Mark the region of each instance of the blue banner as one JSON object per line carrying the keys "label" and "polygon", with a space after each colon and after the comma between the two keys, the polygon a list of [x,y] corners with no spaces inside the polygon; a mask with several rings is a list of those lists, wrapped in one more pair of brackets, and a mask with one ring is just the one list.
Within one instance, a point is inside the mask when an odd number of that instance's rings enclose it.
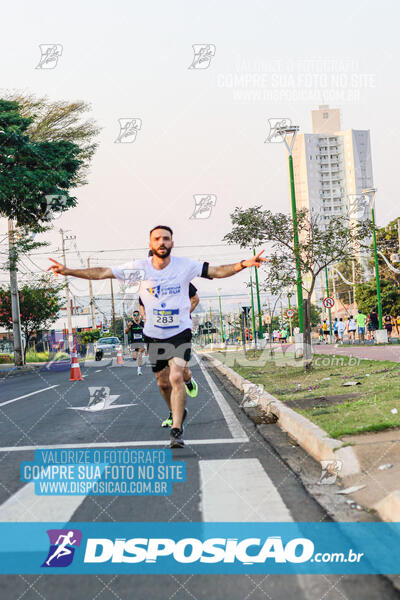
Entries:
{"label": "blue banner", "polygon": [[0,523],[0,574],[102,574],[252,574],[400,574],[400,523],[222,523],[180,522],[172,523],[94,522],[72,523]]}

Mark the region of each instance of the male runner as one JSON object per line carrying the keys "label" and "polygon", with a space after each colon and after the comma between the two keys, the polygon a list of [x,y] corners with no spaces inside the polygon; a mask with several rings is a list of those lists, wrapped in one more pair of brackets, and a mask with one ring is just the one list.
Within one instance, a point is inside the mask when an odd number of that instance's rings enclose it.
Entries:
{"label": "male runner", "polygon": [[186,393],[183,376],[184,369],[191,356],[191,332],[190,303],[188,294],[189,282],[197,276],[210,279],[229,277],[248,267],[259,267],[268,259],[261,257],[262,251],[249,259],[228,265],[210,266],[208,262],[199,262],[187,258],[171,256],[171,252],[174,245],[172,229],[168,226],[158,225],[150,231],[149,246],[154,255],[146,259],[136,260],[117,267],[92,267],[84,269],[71,269],[50,258],[54,264],[49,268],[53,273],[95,280],[114,278],[126,281],[126,271],[138,270],[146,273],[140,285],[140,291],[147,315],[144,330],[144,339],[148,346],[149,358],[160,389],[173,415],[173,421],[170,433],[170,448],[184,447],[182,426],[185,414]]}
{"label": "male runner", "polygon": [[[198,393],[198,387],[197,383],[193,377],[189,366],[186,364],[183,375],[186,391],[188,395],[192,398],[197,397]],[[199,297],[197,293],[197,289],[191,282],[189,285],[190,311],[190,315],[199,303]],[[172,427],[172,414],[171,410],[170,410],[167,418],[162,422],[161,427]],[[139,309],[141,317],[145,321],[146,317],[145,308],[140,296],[139,297]],[[149,253],[149,256],[152,256],[152,253]]]}
{"label": "male runner", "polygon": [[133,312],[133,321],[129,322],[124,332],[128,335],[128,341],[132,355],[133,360],[137,360],[135,359],[138,358],[138,367],[137,374],[142,376],[142,356],[145,348],[144,343],[143,334],[144,322],[140,319],[140,315],[138,309]]}
{"label": "male runner", "polygon": [[[192,375],[192,373],[189,366],[187,365],[184,370],[183,376],[187,394],[194,399],[198,394],[198,386]],[[199,303],[199,297],[197,293],[197,288],[191,283],[189,283],[190,312],[190,318],[193,311]],[[146,313],[142,299],[139,294],[139,312],[144,322],[146,319]],[[172,427],[172,413],[170,409],[168,416],[161,424],[162,427]],[[148,256],[153,257],[153,251],[149,249]],[[168,399],[164,397],[168,405],[169,394]]]}

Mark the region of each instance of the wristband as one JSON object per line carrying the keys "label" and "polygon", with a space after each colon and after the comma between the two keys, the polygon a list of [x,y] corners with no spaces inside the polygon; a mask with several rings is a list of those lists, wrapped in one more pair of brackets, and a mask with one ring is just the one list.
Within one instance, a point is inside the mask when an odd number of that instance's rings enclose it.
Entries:
{"label": "wristband", "polygon": [[247,266],[243,266],[243,264],[245,261],[245,259],[244,259],[240,261],[241,270],[245,269],[246,267]]}

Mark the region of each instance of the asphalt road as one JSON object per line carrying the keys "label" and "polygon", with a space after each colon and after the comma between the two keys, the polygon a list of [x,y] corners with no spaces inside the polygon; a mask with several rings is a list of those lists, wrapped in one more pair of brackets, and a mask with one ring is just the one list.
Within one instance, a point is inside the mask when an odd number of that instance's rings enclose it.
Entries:
{"label": "asphalt road", "polygon": [[[195,361],[192,370],[200,388],[199,397],[188,400],[189,413],[185,429],[186,448],[174,450],[174,458],[186,461],[187,478],[185,483],[175,484],[172,496],[106,496],[51,499],[45,496],[33,496],[30,485],[19,480],[20,461],[33,460],[34,448],[97,447],[167,447],[170,431],[159,426],[167,413],[150,368],[146,365],[140,378],[130,360],[120,367],[107,360],[89,363],[82,369],[84,381],[69,382],[69,372],[41,372],[0,380],[0,462],[1,466],[0,521],[49,521],[79,521],[324,521],[329,519],[322,509],[307,492],[298,478],[240,410],[237,403],[213,376]],[[67,575],[5,575],[0,577],[0,595],[2,599],[81,600],[201,600],[289,600],[392,600],[400,596],[386,579],[376,576],[192,575],[127,576]],[[92,388],[105,388],[115,397],[105,403],[102,410],[86,411]]]}

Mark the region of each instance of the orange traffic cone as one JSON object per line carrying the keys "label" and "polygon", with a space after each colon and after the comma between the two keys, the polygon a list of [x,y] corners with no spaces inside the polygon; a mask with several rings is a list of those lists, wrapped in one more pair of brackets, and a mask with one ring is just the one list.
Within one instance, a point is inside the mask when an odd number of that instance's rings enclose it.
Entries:
{"label": "orange traffic cone", "polygon": [[83,380],[77,355],[76,348],[75,344],[72,352],[71,373],[70,377],[70,381],[79,381]]}
{"label": "orange traffic cone", "polygon": [[121,348],[121,344],[118,348],[117,353],[117,357],[116,364],[122,365],[123,364],[123,360]]}

